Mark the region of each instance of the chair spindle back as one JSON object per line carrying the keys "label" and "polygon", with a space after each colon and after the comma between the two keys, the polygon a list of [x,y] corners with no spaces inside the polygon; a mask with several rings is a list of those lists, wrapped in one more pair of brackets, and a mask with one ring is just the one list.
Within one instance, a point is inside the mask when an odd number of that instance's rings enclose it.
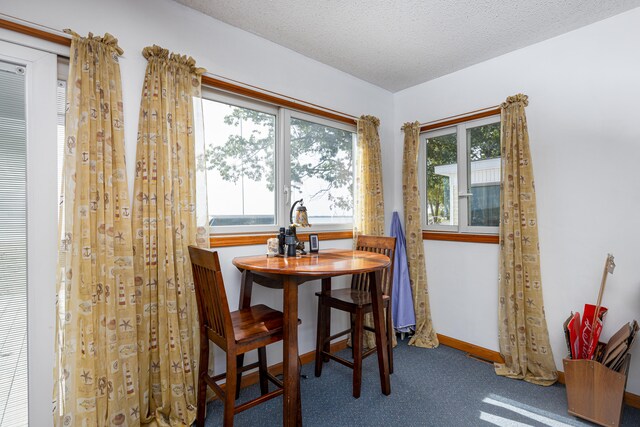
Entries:
{"label": "chair spindle back", "polygon": [[[390,265],[382,271],[381,278],[383,293],[389,295],[392,289],[393,273],[396,237],[358,235],[356,245],[356,250],[366,251],[385,255],[389,257],[391,261]],[[369,291],[369,285],[368,274],[357,274],[352,277],[351,288],[364,291]]]}
{"label": "chair spindle back", "polygon": [[188,246],[191,260],[199,315],[201,334],[213,333],[208,337],[222,348],[227,348],[227,337],[234,337],[229,307],[217,252],[192,246]]}

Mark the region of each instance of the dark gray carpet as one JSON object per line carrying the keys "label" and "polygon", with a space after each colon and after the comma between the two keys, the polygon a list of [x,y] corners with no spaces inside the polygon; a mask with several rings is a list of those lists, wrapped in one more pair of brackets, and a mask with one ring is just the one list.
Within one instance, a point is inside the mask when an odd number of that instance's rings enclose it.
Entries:
{"label": "dark gray carpet", "polygon": [[[381,395],[376,356],[372,356],[364,360],[362,392],[359,400],[352,397],[351,370],[334,362],[324,365],[322,376],[317,379],[313,373],[313,364],[304,365],[301,372],[309,378],[301,378],[303,422],[305,426],[384,426],[397,424],[403,426],[553,426],[591,426],[592,424],[568,414],[565,387],[561,385],[543,387],[494,375],[493,365],[468,357],[465,353],[443,346],[436,349],[423,349],[410,346],[401,341],[394,351],[395,372],[391,377],[392,394],[388,396]],[[279,397],[235,416],[235,426],[282,426],[282,398]],[[208,404],[206,426],[222,425],[222,405],[219,400]],[[625,406],[622,421],[622,426],[640,426],[640,410]],[[242,391],[240,401],[260,395],[256,385]]]}

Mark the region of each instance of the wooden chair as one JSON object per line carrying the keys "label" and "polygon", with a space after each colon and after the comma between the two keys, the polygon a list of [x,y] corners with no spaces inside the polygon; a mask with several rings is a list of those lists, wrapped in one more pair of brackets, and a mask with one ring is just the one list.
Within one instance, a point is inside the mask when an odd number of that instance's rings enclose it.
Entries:
{"label": "wooden chair", "polygon": [[[372,311],[371,295],[369,291],[369,282],[367,274],[353,275],[350,288],[333,290],[323,288],[322,292],[316,293],[318,297],[318,312],[317,339],[315,359],[315,376],[320,377],[322,370],[322,364],[332,359],[344,365],[353,369],[353,396],[359,399],[361,390],[362,370],[362,359],[376,352],[375,347],[363,353],[362,345],[364,329],[375,333],[375,329],[364,325],[364,314]],[[393,275],[393,267],[396,237],[389,237],[358,235],[356,249],[387,255],[391,260],[390,266],[381,273],[381,280],[383,292],[383,304],[386,309],[385,319],[388,348],[389,371],[393,374],[392,341],[393,332],[391,306],[391,298]],[[351,328],[330,336],[329,326],[330,308],[349,312],[351,316]],[[353,362],[330,353],[330,342],[335,339],[351,333],[352,341],[352,352]]]}
{"label": "wooden chair", "polygon": [[[224,426],[233,426],[234,415],[277,396],[283,394],[283,383],[268,372],[265,346],[283,339],[283,313],[272,309],[264,305],[258,305],[237,311],[230,312],[222,276],[217,252],[190,246],[189,251],[192,265],[200,323],[200,358],[198,378],[197,405],[197,427],[204,426],[206,405],[206,389],[208,385],[224,403]],[[259,371],[261,396],[238,406],[235,405],[236,390],[240,387],[240,380],[242,372],[258,367]],[[209,345],[210,340],[226,352],[226,373],[211,377],[208,373]],[[258,349],[258,362],[242,367],[237,366],[237,357],[255,349]],[[279,388],[273,391],[268,392],[268,380]],[[226,384],[224,390],[216,383],[226,377]]]}

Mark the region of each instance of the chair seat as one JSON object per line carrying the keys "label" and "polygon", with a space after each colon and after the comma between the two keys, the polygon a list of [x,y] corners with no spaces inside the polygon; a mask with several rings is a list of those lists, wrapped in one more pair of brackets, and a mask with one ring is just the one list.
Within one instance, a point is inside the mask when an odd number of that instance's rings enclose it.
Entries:
{"label": "chair seat", "polygon": [[[240,343],[253,340],[272,335],[282,334],[283,330],[283,322],[284,320],[282,312],[260,304],[244,309],[236,311],[230,313],[235,335],[236,342]],[[299,318],[298,324],[302,323]]]}
{"label": "chair seat", "polygon": [[[360,307],[364,306],[371,305],[371,292],[348,288],[344,289],[339,289],[331,290],[326,293],[319,292],[315,295],[326,300],[334,300]],[[389,297],[388,295],[382,295],[383,305],[388,306]]]}

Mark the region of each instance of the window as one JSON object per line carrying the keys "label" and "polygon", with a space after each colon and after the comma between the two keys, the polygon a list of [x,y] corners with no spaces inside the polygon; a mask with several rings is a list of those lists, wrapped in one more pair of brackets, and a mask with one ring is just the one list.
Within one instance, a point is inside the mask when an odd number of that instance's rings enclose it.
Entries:
{"label": "window", "polygon": [[218,101],[203,98],[203,115],[205,130],[205,142],[208,189],[208,210],[210,217],[210,225],[215,227],[232,226],[276,225],[276,181],[275,177],[276,127],[277,109],[259,105],[253,105],[232,100]]}
{"label": "window", "polygon": [[425,195],[423,210],[423,228],[428,230],[475,233],[498,233],[500,206],[500,122],[499,115],[461,123],[454,126],[421,133],[421,138],[423,142],[420,147],[421,194]]}
{"label": "window", "polygon": [[289,210],[293,202],[302,198],[309,215],[309,222],[314,230],[334,230],[351,228],[353,213],[353,167],[356,130],[353,126],[300,112],[206,89],[201,103],[204,126],[208,193],[208,209],[213,233],[271,231],[276,227],[289,225]]}
{"label": "window", "polygon": [[308,209],[310,224],[327,224],[351,226],[353,217],[353,155],[355,139],[355,132],[335,127],[335,124],[322,120],[320,124],[317,118],[306,116],[307,120],[301,118],[291,117],[290,124],[290,184],[293,201],[303,199]]}

